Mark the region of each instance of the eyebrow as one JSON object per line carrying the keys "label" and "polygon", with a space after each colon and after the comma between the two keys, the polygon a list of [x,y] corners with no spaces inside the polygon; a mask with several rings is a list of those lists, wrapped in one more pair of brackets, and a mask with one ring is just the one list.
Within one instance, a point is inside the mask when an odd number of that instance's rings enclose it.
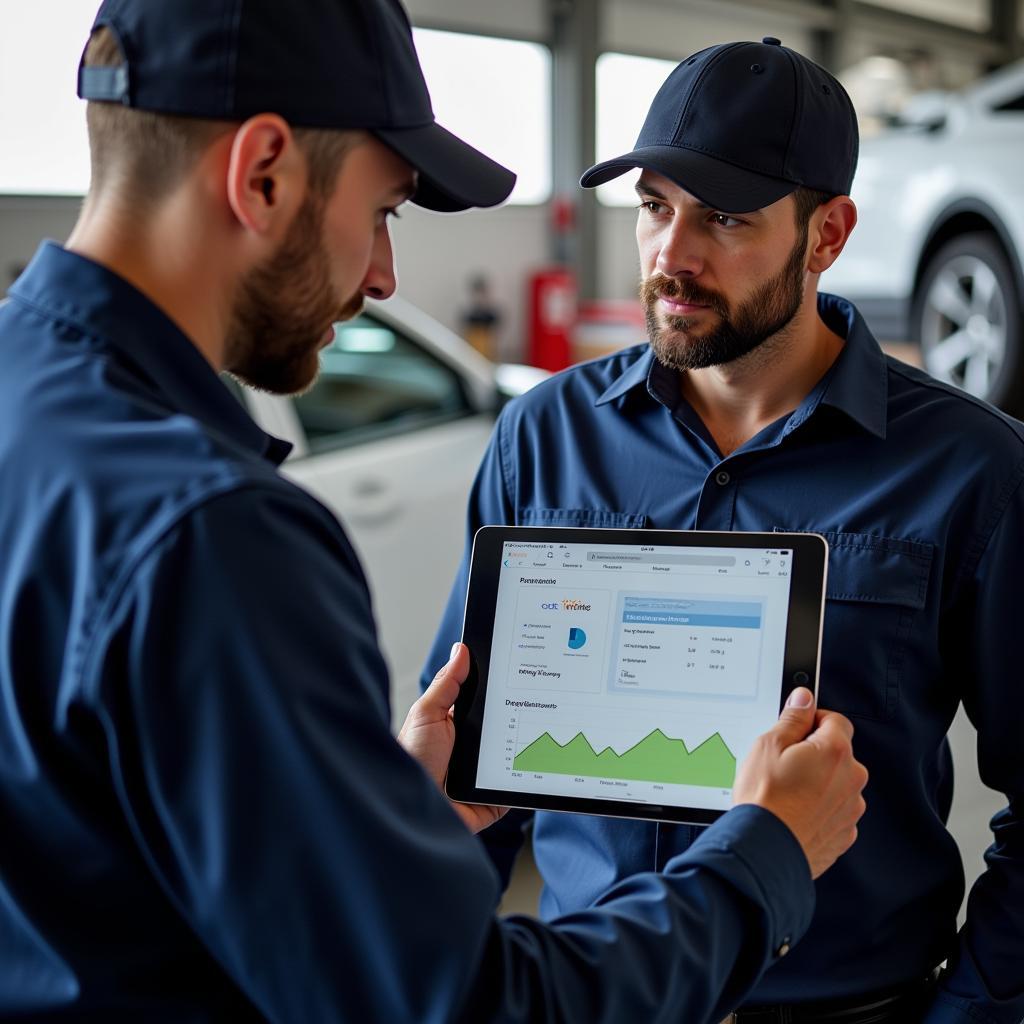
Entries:
{"label": "eyebrow", "polygon": [[[635,190],[639,198],[649,197],[668,202],[667,197],[654,187],[646,184],[641,180],[636,183]],[[698,200],[692,204],[696,209],[709,210],[729,216],[734,216],[732,212],[707,205]],[[763,210],[759,209],[734,215],[745,217],[743,218],[763,217]]]}
{"label": "eyebrow", "polygon": [[[662,200],[666,200],[666,196],[653,187],[645,184],[641,181],[638,181],[635,186],[635,190],[639,198],[647,196]],[[703,204],[698,204],[702,206]]]}
{"label": "eyebrow", "polygon": [[415,177],[411,177],[393,187],[391,195],[402,202],[409,200],[414,195],[417,190],[417,182]]}

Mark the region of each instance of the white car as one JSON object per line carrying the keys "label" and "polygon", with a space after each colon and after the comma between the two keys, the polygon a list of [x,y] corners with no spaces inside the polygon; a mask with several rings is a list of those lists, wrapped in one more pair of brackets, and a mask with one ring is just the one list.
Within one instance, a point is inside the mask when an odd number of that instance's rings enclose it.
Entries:
{"label": "white car", "polygon": [[820,287],[855,301],[880,340],[919,342],[925,368],[935,377],[954,384],[1017,415],[1024,413],[1024,172],[1024,60],[1000,70],[958,94],[923,94],[901,117],[901,124],[884,134],[864,140],[852,191],[860,219],[841,258],[823,277]]}
{"label": "white car", "polygon": [[391,667],[393,723],[397,728],[418,692],[418,676],[433,638],[463,549],[466,499],[501,403],[548,375],[530,366],[497,366],[426,314],[396,297],[383,303],[371,302],[360,317],[335,327],[335,341],[322,352],[320,378],[309,392],[293,399],[239,388],[240,396],[253,418],[269,433],[292,442],[295,448],[281,471],[321,499],[338,515],[358,552],[370,582],[382,645]]}

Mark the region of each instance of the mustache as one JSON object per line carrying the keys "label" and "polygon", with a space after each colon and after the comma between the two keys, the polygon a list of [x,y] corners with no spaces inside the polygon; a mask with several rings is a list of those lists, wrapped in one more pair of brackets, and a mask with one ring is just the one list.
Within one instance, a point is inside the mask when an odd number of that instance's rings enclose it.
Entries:
{"label": "mustache", "polygon": [[727,316],[727,305],[718,293],[691,282],[682,281],[656,273],[642,280],[640,286],[640,295],[645,306],[652,307],[662,296],[674,301],[708,306],[714,311],[723,316]]}

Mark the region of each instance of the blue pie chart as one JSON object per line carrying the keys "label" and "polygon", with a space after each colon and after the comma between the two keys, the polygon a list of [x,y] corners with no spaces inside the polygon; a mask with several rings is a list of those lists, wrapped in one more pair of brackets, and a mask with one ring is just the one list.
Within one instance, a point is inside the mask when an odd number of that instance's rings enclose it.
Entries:
{"label": "blue pie chart", "polygon": [[583,629],[576,627],[570,627],[569,634],[568,645],[570,649],[577,650],[583,647],[588,639]]}

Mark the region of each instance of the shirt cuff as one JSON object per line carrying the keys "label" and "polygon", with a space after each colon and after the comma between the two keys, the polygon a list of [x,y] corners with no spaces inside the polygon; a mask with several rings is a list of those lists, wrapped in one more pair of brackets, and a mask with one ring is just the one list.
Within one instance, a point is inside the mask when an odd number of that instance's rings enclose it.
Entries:
{"label": "shirt cuff", "polygon": [[783,957],[805,933],[812,919],[815,905],[815,889],[806,857],[791,830],[774,814],[758,806],[748,804],[735,807],[705,831],[687,851],[672,859],[666,867],[666,871],[682,870],[696,863],[718,874],[765,909],[769,926],[770,949],[775,960]]}

